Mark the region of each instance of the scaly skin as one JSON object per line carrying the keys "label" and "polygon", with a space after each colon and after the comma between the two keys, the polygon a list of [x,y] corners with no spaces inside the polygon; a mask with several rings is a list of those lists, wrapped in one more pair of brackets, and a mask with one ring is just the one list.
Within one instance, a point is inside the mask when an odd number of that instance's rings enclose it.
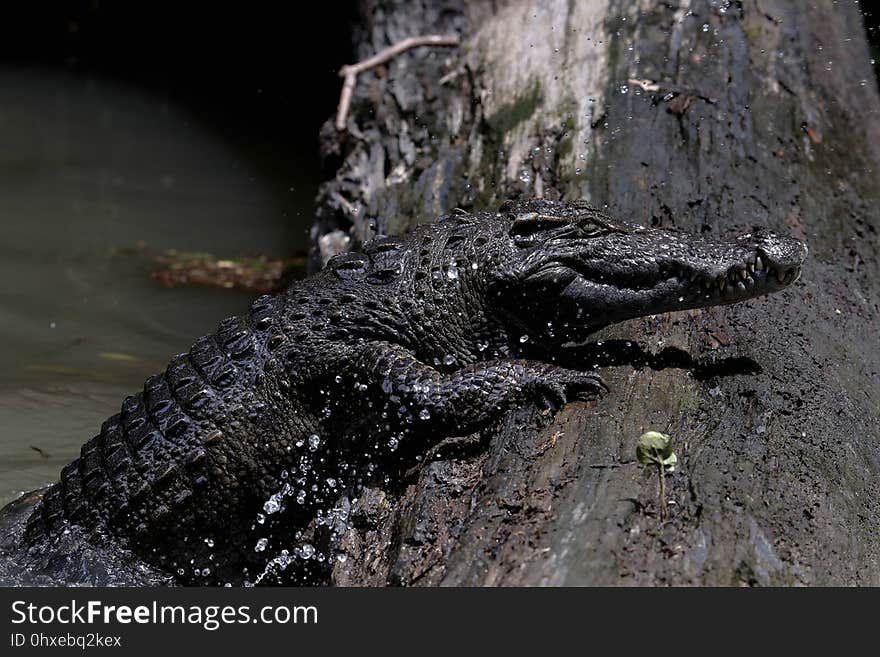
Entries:
{"label": "scaly skin", "polygon": [[[582,203],[530,201],[505,205],[498,213],[454,213],[403,238],[380,238],[365,246],[364,254],[340,254],[320,273],[275,296],[258,298],[248,315],[225,320],[214,335],[203,337],[121,405],[121,413],[107,420],[30,515],[19,549],[27,573],[94,582],[70,559],[45,557],[58,548],[57,537],[75,531],[84,544],[132,551],[151,567],[174,575],[179,583],[253,582],[271,555],[294,546],[297,531],[377,472],[376,465],[402,454],[420,454],[443,436],[470,434],[489,424],[505,408],[528,399],[543,398],[554,408],[577,396],[596,396],[605,386],[597,375],[563,368],[550,363],[568,344],[581,342],[593,331],[623,319],[673,310],[732,303],[784,288],[796,278],[807,250],[799,241],[766,234],[722,242],[619,222]],[[254,551],[259,539],[266,539],[268,550]]]}

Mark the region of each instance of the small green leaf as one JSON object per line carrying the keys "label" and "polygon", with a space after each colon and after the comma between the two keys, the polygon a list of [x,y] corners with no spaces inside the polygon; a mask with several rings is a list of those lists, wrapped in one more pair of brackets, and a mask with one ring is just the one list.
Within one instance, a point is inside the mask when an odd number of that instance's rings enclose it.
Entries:
{"label": "small green leaf", "polygon": [[672,441],[670,436],[654,431],[650,431],[643,434],[639,439],[636,454],[638,461],[645,465],[655,465],[662,466],[670,472],[677,462],[677,457],[672,449]]}

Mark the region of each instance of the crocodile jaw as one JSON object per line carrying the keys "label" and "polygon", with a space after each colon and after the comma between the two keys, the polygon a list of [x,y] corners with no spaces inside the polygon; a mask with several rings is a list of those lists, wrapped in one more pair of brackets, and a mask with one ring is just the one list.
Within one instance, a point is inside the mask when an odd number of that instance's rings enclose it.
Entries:
{"label": "crocodile jaw", "polygon": [[604,243],[600,240],[544,245],[545,253],[538,249],[531,254],[521,277],[527,281],[536,303],[526,303],[519,319],[524,326],[534,322],[530,317],[546,317],[552,327],[544,336],[549,342],[581,342],[591,333],[611,324],[637,317],[675,311],[735,303],[782,290],[798,279],[807,251],[806,246],[798,240],[769,233],[745,236],[728,242],[711,240],[651,229],[636,228],[628,235],[614,235]]}

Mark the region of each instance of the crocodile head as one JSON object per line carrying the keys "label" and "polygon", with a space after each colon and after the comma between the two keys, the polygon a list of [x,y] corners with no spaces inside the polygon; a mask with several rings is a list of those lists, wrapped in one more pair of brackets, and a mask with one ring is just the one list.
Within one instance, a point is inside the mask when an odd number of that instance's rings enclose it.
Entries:
{"label": "crocodile head", "polygon": [[598,329],[623,320],[670,311],[729,304],[782,290],[798,278],[808,249],[800,240],[759,231],[727,242],[663,229],[647,228],[612,218],[582,202],[565,204],[545,201],[529,201],[502,206],[508,222],[513,254],[500,273],[498,293],[506,314],[517,326],[543,342],[578,342]]}

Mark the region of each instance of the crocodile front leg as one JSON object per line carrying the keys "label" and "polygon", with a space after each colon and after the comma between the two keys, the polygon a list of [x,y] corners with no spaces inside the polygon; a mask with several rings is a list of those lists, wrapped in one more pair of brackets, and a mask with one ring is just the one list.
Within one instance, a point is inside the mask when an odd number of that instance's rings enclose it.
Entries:
{"label": "crocodile front leg", "polygon": [[380,407],[382,418],[387,424],[414,425],[419,434],[464,434],[476,431],[504,410],[531,398],[543,398],[554,409],[576,398],[586,399],[598,397],[608,387],[597,374],[569,369],[538,361],[516,359],[487,361],[469,365],[451,373],[445,373],[419,360],[412,352],[401,346],[383,342],[368,344],[357,361],[357,369],[348,373],[355,378],[355,387],[374,398],[369,391],[379,389],[384,402]]}

